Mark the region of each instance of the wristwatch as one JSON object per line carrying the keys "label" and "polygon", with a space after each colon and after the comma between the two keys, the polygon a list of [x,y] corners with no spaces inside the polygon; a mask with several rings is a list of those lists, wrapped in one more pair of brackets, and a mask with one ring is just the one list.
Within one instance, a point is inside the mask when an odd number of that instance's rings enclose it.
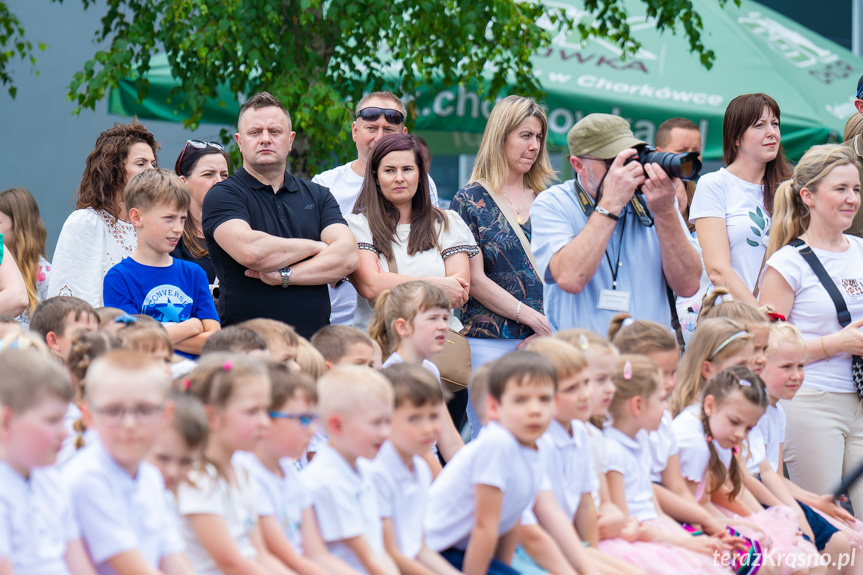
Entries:
{"label": "wristwatch", "polygon": [[281,277],[281,287],[284,289],[289,287],[291,275],[291,271],[290,267],[284,267],[279,270]]}
{"label": "wristwatch", "polygon": [[597,205],[594,209],[595,212],[601,215],[605,216],[614,220],[615,221],[619,221],[619,216],[611,213],[606,209],[602,207]]}

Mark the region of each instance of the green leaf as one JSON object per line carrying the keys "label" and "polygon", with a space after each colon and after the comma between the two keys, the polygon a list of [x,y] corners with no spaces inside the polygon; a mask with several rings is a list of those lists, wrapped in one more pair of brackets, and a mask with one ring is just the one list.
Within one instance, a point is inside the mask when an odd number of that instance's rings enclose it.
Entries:
{"label": "green leaf", "polygon": [[759,243],[747,238],[747,244],[753,247],[759,247],[760,245]]}
{"label": "green leaf", "polygon": [[766,227],[766,221],[759,207],[756,212],[749,212],[750,219],[762,230]]}

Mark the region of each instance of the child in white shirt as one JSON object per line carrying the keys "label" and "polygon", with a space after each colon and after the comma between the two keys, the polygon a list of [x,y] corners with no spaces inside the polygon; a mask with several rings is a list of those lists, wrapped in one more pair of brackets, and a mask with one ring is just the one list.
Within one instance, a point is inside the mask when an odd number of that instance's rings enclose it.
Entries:
{"label": "child in white shirt", "polygon": [[303,483],[310,494],[321,533],[331,553],[359,572],[371,575],[396,575],[399,571],[384,549],[380,516],[377,507],[374,490],[368,475],[358,463],[359,458],[373,459],[389,435],[389,422],[392,414],[393,394],[392,387],[384,377],[369,368],[344,366],[332,369],[318,381],[319,406],[318,415],[323,422],[328,440],[301,474]]}
{"label": "child in white shirt", "polygon": [[317,389],[314,382],[308,375],[291,372],[286,362],[271,362],[267,365],[272,387],[269,415],[271,424],[265,436],[256,444],[253,452],[237,452],[233,458],[233,463],[248,471],[255,480],[258,488],[259,520],[263,541],[268,550],[288,567],[301,575],[356,574],[352,569],[329,553],[323,541],[315,518],[310,496],[302,482],[294,460],[301,457],[314,433],[316,420]]}
{"label": "child in white shirt", "polygon": [[429,492],[429,506],[425,521],[427,544],[468,575],[507,574],[517,573],[510,565],[517,541],[520,518],[542,488],[544,472],[536,442],[547,429],[553,413],[553,403],[557,382],[554,366],[546,359],[533,352],[522,351],[507,355],[492,364],[487,376],[486,416],[490,422],[475,440],[466,445],[444,468]]}
{"label": "child in white shirt", "polygon": [[402,573],[420,573],[427,572],[440,575],[453,575],[457,573],[450,564],[426,545],[422,523],[428,499],[428,490],[432,481],[431,470],[420,454],[426,453],[436,439],[440,426],[440,407],[443,403],[443,394],[438,381],[429,371],[417,365],[401,363],[385,368],[382,373],[394,385],[395,403],[390,438],[381,448],[376,458],[368,468],[376,493],[379,512],[382,519],[384,545]]}
{"label": "child in white shirt", "polygon": [[205,356],[189,375],[188,392],[200,399],[206,407],[210,426],[209,435],[204,451],[204,463],[193,470],[187,482],[181,483],[178,492],[178,509],[183,518],[183,535],[193,567],[198,575],[213,575],[238,572],[251,575],[286,575],[291,572],[265,549],[262,538],[258,518],[258,496],[254,480],[248,472],[232,463],[234,452],[253,449],[269,427],[270,382],[265,366],[246,356],[216,353]]}
{"label": "child in white shirt", "polygon": [[82,409],[87,428],[97,431],[98,439],[80,451],[64,468],[64,478],[70,490],[75,511],[87,549],[100,574],[163,573],[167,575],[183,575],[191,573],[182,553],[183,548],[165,501],[163,480],[158,470],[143,460],[156,439],[160,427],[167,424],[170,414],[165,408],[168,380],[163,368],[151,359],[136,352],[117,350],[101,356],[88,369]]}
{"label": "child in white shirt", "polygon": [[53,360],[33,349],[10,349],[0,354],[0,400],[2,439],[0,448],[0,573],[22,575],[90,575],[95,572],[85,552],[67,491],[56,470],[48,467],[55,462],[57,452],[67,432],[62,421],[74,393],[69,378]]}

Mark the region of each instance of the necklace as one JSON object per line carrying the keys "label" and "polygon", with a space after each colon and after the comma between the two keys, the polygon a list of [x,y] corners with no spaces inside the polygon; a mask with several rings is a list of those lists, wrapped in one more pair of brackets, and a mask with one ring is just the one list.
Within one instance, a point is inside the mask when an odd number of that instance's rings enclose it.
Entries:
{"label": "necklace", "polygon": [[503,195],[507,202],[512,208],[516,213],[516,220],[519,225],[523,224],[525,220],[524,219],[521,214],[521,210],[523,206],[524,202],[525,195],[525,188],[523,188],[522,191],[521,201],[519,207],[517,209],[504,191]]}

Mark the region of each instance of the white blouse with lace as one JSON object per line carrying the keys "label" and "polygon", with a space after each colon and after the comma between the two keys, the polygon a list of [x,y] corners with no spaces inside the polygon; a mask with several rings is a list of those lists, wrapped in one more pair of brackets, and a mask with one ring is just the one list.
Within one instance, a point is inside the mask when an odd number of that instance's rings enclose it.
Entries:
{"label": "white blouse with lace", "polygon": [[95,307],[103,306],[102,294],[104,277],[109,269],[134,252],[137,244],[136,232],[132,224],[113,218],[107,211],[86,208],[73,211],[64,224],[57,242],[49,283],[48,296],[74,296],[86,301]]}

